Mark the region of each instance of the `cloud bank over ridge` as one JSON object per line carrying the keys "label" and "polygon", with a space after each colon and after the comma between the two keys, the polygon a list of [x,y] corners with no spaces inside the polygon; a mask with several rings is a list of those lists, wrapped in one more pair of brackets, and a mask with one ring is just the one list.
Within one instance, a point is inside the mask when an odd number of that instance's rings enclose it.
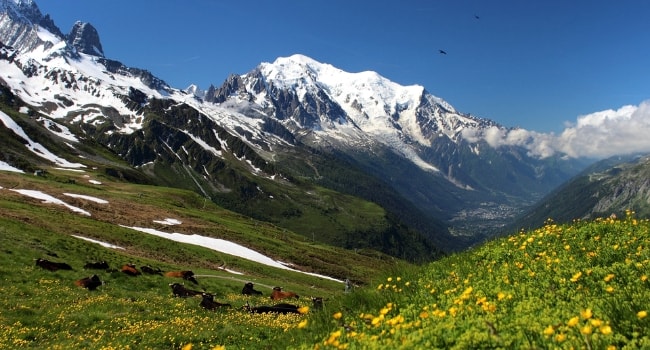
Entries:
{"label": "cloud bank over ridge", "polygon": [[554,133],[542,133],[521,129],[509,129],[492,127],[482,131],[475,129],[466,129],[463,133],[463,137],[470,142],[485,141],[491,146],[495,148],[502,146],[520,146],[528,149],[530,155],[542,158],[548,157],[558,153],[573,157],[605,158],[610,156],[646,152],[650,152],[650,100],[646,100],[637,106],[627,105],[615,110],[610,109],[577,117],[577,122],[568,124],[559,136]]}

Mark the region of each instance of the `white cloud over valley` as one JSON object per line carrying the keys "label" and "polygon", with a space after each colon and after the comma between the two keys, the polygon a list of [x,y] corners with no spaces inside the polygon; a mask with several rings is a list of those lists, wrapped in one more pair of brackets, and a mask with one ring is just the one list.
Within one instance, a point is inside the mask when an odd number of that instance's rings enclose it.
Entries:
{"label": "white cloud over valley", "polygon": [[466,129],[463,133],[463,137],[470,142],[476,142],[483,139],[491,146],[496,148],[507,145],[520,146],[528,149],[530,155],[544,158],[559,153],[574,157],[606,158],[610,156],[646,152],[650,152],[650,100],[646,100],[637,106],[627,105],[615,110],[611,109],[580,116],[574,123],[567,123],[566,127],[560,134],[550,133],[542,133],[521,129],[504,129],[492,127],[482,131],[475,129]]}

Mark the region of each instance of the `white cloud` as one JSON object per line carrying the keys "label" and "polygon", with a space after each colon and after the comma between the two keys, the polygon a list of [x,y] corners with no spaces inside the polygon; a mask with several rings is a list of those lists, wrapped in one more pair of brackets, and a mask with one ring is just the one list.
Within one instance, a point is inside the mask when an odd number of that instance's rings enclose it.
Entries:
{"label": "white cloud", "polygon": [[530,155],[544,158],[559,153],[574,157],[604,158],[609,156],[645,152],[650,152],[650,100],[642,102],[639,106],[624,106],[616,110],[607,110],[579,116],[575,123],[567,124],[566,128],[558,135],[551,133],[542,133],[521,129],[503,129],[492,127],[482,131],[474,129],[470,129],[463,132],[463,137],[470,142],[476,142],[481,139],[485,140],[490,146],[496,148],[507,145],[524,147],[528,150]]}

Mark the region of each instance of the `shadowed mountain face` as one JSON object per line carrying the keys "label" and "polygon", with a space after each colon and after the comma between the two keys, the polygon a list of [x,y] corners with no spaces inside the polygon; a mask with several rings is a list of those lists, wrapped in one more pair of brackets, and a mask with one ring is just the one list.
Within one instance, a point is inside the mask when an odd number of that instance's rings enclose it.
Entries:
{"label": "shadowed mountain face", "polygon": [[[263,63],[243,75],[231,75],[221,86],[202,91],[195,87],[187,91],[175,89],[143,69],[127,67],[118,61],[105,58],[97,30],[87,23],[77,22],[66,37],[30,2],[0,0],[0,9],[5,13],[0,24],[0,77],[7,114],[38,142],[49,145],[59,157],[104,163],[108,174],[130,180],[188,188],[227,208],[299,232],[307,237],[350,248],[369,247],[414,260],[427,260],[438,255],[440,250],[459,250],[496,233],[522,211],[581,169],[580,162],[558,158],[539,159],[529,156],[525,149],[516,147],[491,148],[485,141],[464,139],[463,131],[506,127],[458,111],[420,86],[400,86],[373,72],[349,73],[300,55],[277,59],[274,63]],[[0,127],[8,138],[0,159],[29,171],[53,162],[30,152],[6,125]]]}
{"label": "shadowed mountain face", "polygon": [[71,31],[67,36],[67,40],[70,45],[77,49],[78,52],[95,56],[104,57],[104,55],[98,32],[91,24],[77,21],[74,25]]}
{"label": "shadowed mountain face", "polygon": [[645,218],[650,216],[650,157],[646,155],[642,156],[617,156],[597,162],[547,196],[508,227],[512,230],[516,230],[520,228],[533,228],[542,226],[545,220],[551,219],[559,223],[568,223],[576,219],[590,219],[608,217],[612,215],[623,218],[629,210],[634,211],[637,217]]}

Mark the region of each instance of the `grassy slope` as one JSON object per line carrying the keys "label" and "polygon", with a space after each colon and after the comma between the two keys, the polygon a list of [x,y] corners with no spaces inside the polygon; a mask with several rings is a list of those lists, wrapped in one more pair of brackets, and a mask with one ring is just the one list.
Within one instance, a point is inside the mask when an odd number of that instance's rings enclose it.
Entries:
{"label": "grassy slope", "polygon": [[550,222],[538,229],[491,241],[471,251],[449,256],[420,269],[411,269],[391,274],[374,288],[369,288],[345,299],[338,308],[326,314],[314,315],[302,332],[310,340],[310,344],[295,347],[309,350],[319,343],[323,348],[372,349],[430,349],[434,348],[473,349],[495,348],[516,349],[634,349],[649,348],[650,308],[650,221],[634,219],[632,212],[628,212],[628,217],[623,219],[605,219],[561,225]]}
{"label": "grassy slope", "polygon": [[[192,343],[192,349],[210,349],[214,347],[270,349],[305,348],[393,349],[448,348],[466,349],[485,348],[641,348],[650,346],[650,337],[643,331],[650,327],[649,306],[650,222],[631,217],[561,225],[549,224],[539,229],[495,240],[467,252],[456,254],[419,268],[314,244],[297,235],[218,209],[195,194],[183,191],[106,181],[100,186],[89,185],[81,172],[75,184],[51,180],[67,178],[53,170],[50,179],[0,172],[0,228],[0,292],[4,297],[0,302],[0,349],[22,347],[53,348],[115,348],[178,349]],[[115,225],[151,227],[153,219],[179,218],[184,224],[173,228],[222,237],[244,243],[275,257],[305,256],[332,271],[343,270],[369,283],[345,295],[340,283],[267,267],[198,247],[177,244]],[[216,295],[217,300],[232,303],[234,309],[209,312],[200,308],[198,298],[172,299],[168,284],[174,280],[159,276],[129,277],[118,272],[97,272],[106,283],[93,293],[75,286],[73,280],[92,274],[80,268],[87,260],[107,259],[113,266],[127,262],[155,265],[165,270],[191,268],[198,274],[215,276],[200,278],[200,287]],[[238,308],[248,302],[254,305],[269,303],[268,297],[245,298],[238,294],[244,280],[252,280],[267,296],[272,285],[281,285],[304,296],[295,303],[309,305],[306,296],[321,295],[327,298],[323,311],[312,310],[306,315],[280,316],[247,314]],[[44,204],[7,190],[30,187],[58,196],[66,191],[110,200],[107,206],[70,198],[66,201],[94,213],[89,219],[62,207]],[[70,263],[76,270],[51,272],[34,267],[34,258],[41,256]],[[81,234],[125,247],[125,251],[108,249],[70,236]],[[234,276],[216,268],[223,263],[228,267],[247,273]]]}
{"label": "grassy slope", "polygon": [[[230,162],[225,168],[217,167],[211,172],[226,189],[217,190],[214,183],[203,181],[204,173],[198,174],[189,170],[189,165],[171,164],[159,160],[154,166],[149,165],[135,169],[113,152],[125,154],[136,153],[143,145],[143,140],[126,142],[128,138],[117,141],[123,148],[113,145],[113,151],[90,139],[82,138],[72,146],[68,141],[55,137],[41,125],[37,118],[18,112],[21,102],[0,86],[0,109],[14,119],[32,139],[58,154],[73,161],[77,159],[95,170],[95,174],[104,174],[113,178],[140,184],[154,184],[190,190],[200,194],[206,192],[217,204],[258,220],[270,223],[303,236],[303,240],[352,249],[378,250],[409,261],[429,261],[441,255],[440,249],[397,222],[381,206],[366,200],[304,181],[291,182],[279,180],[272,180],[252,174],[248,168],[236,161]],[[31,173],[35,170],[48,167],[47,161],[31,152],[26,152],[23,141],[9,129],[0,126],[0,159]],[[188,157],[199,164],[192,163],[198,168],[205,169],[214,159],[209,162],[197,154]],[[80,136],[88,133],[77,129],[79,125],[71,124],[71,128]],[[72,177],[65,173],[53,174],[65,181]],[[190,141],[184,148],[202,148]],[[161,158],[172,155],[161,152]],[[385,190],[380,192],[380,198]]]}
{"label": "grassy slope", "polygon": [[[143,276],[131,278],[119,272],[86,271],[81,268],[88,261],[105,260],[118,269],[123,263],[147,264],[167,270],[191,269],[199,276],[200,286],[195,287],[215,294],[217,300],[231,302],[237,309],[248,301],[252,304],[268,304],[271,287],[278,285],[302,295],[299,304],[309,303],[309,296],[335,297],[343,292],[343,283],[299,273],[270,267],[198,246],[177,243],[130,229],[122,226],[156,228],[162,231],[191,233],[225,239],[242,244],[266,255],[292,264],[294,268],[342,279],[349,278],[359,284],[368,284],[377,272],[405,263],[377,252],[362,250],[354,252],[312,242],[301,235],[224,210],[190,191],[117,182],[99,173],[69,171],[50,168],[44,177],[0,171],[0,265],[1,293],[6,296],[1,305],[0,349],[17,345],[24,345],[48,348],[123,346],[134,340],[121,340],[127,326],[160,322],[156,327],[179,327],[173,323],[179,317],[200,323],[207,323],[209,314],[197,315],[199,300],[172,299],[168,284],[176,280],[159,276]],[[18,193],[10,189],[38,190],[92,213],[90,217],[76,213],[60,205],[46,204]],[[176,348],[180,341],[154,333],[150,336],[136,335],[142,346],[152,348]],[[237,325],[244,327],[259,320],[246,319],[247,313],[238,312],[222,324],[235,327],[238,339],[232,341],[250,346],[252,340],[241,335]],[[49,272],[34,266],[34,260],[40,257],[66,262],[75,267],[73,271]],[[98,292],[89,292],[73,285],[73,281],[96,272],[105,283]],[[247,301],[238,294],[245,281],[253,281],[264,296]],[[126,249],[110,249],[71,236],[82,236],[117,245]],[[152,222],[167,218],[179,219],[183,224],[170,227]],[[63,193],[79,194],[107,200],[108,204],[67,196]],[[98,333],[112,333],[111,337],[96,335],[97,343],[87,342],[91,328],[96,327]],[[224,339],[224,333],[210,334],[209,339]],[[239,271],[244,275],[227,273],[224,268]],[[195,339],[196,333],[187,333],[187,340]],[[90,179],[101,181],[101,186],[90,183]],[[268,335],[278,332],[276,328],[270,328]]]}

